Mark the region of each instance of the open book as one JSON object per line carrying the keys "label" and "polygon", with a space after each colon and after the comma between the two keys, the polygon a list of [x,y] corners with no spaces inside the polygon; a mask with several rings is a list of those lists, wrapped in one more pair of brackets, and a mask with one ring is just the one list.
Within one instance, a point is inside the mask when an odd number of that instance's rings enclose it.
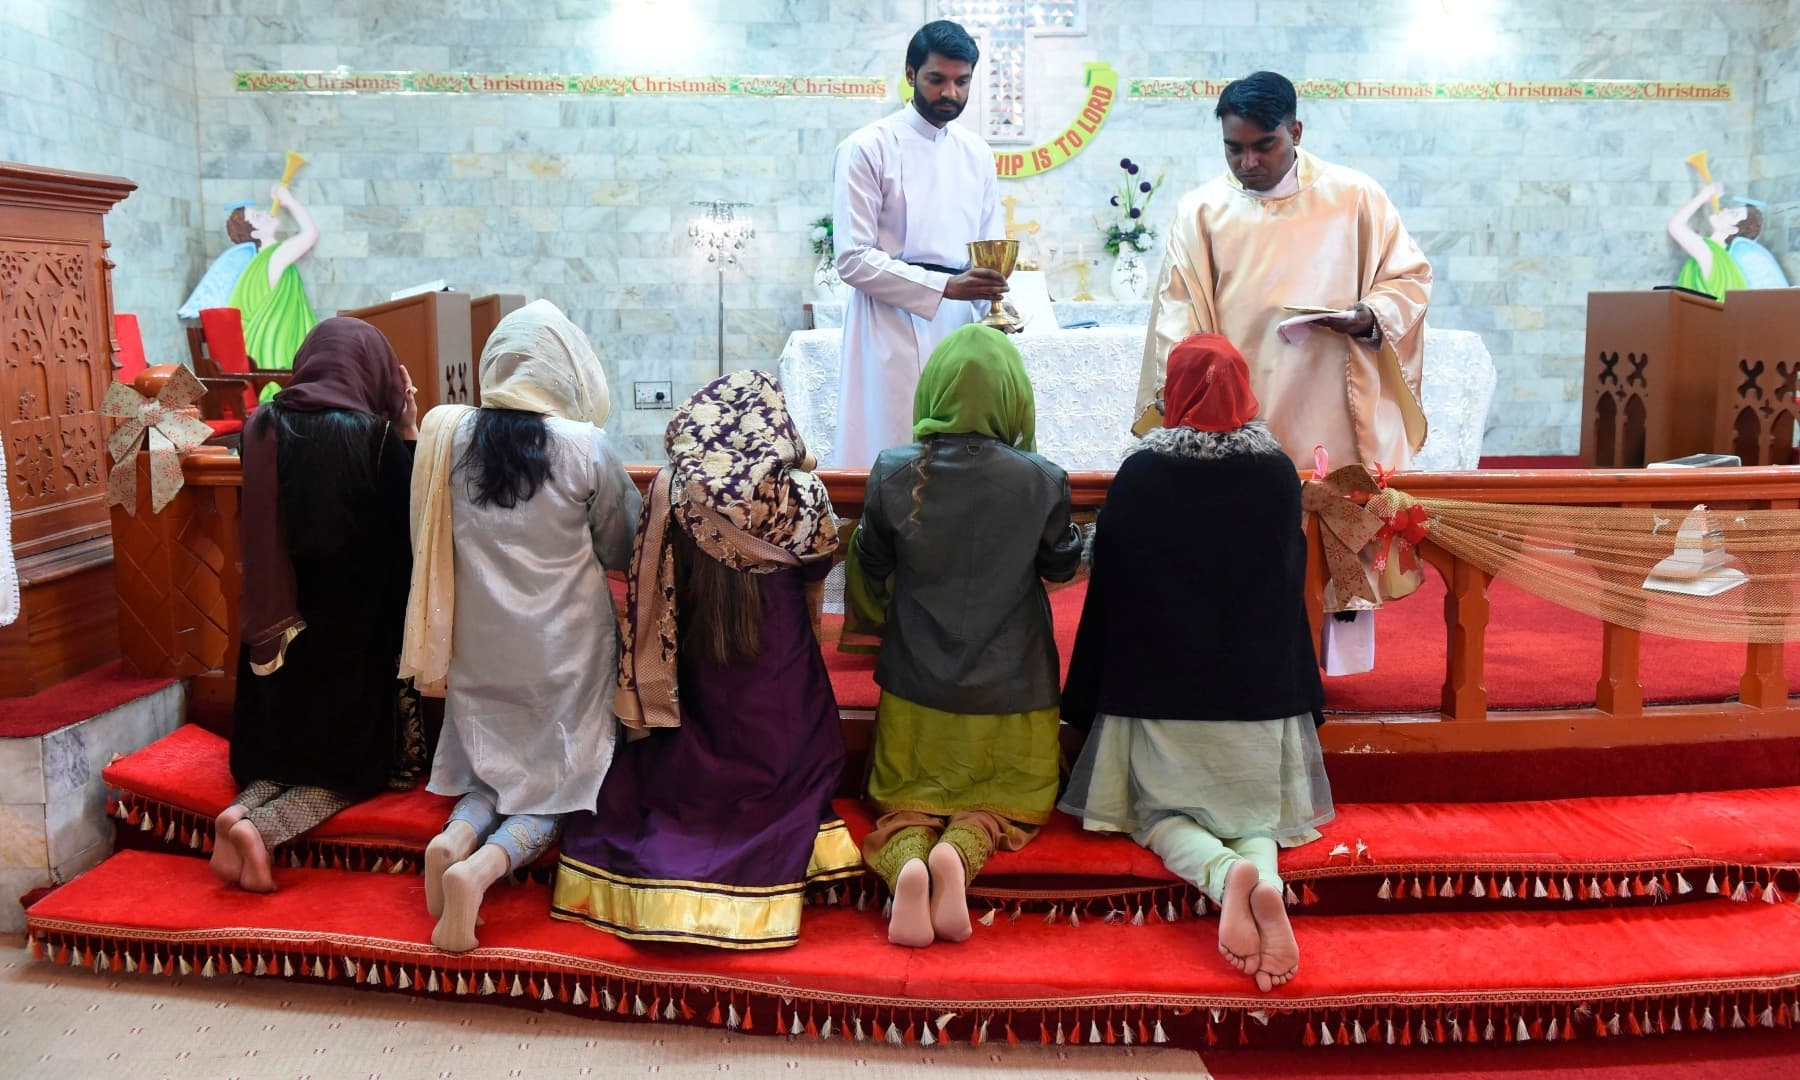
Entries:
{"label": "open book", "polygon": [[1297,345],[1303,343],[1312,331],[1311,323],[1329,318],[1354,316],[1354,310],[1310,306],[1284,305],[1282,310],[1291,313],[1290,317],[1279,323],[1276,328],[1277,334],[1288,344]]}

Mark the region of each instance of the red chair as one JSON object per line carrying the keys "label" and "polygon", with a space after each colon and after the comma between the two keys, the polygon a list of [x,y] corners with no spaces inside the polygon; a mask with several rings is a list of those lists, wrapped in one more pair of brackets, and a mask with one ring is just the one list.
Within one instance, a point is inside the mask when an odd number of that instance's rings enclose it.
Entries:
{"label": "red chair", "polygon": [[202,403],[202,416],[218,437],[236,434],[257,406],[262,388],[271,383],[284,386],[291,378],[291,371],[256,368],[248,357],[243,333],[241,312],[233,307],[201,309],[201,326],[188,328],[189,344],[193,368],[208,392]]}
{"label": "red chair", "polygon": [[131,313],[114,313],[114,336],[117,344],[115,381],[132,384],[148,365],[137,315]]}

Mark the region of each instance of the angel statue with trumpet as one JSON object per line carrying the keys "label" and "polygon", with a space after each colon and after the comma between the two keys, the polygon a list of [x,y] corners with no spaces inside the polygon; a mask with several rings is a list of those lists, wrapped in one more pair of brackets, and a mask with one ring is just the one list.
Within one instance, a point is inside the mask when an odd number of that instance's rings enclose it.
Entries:
{"label": "angel statue with trumpet", "polygon": [[[258,250],[240,276],[228,304],[242,313],[246,351],[257,367],[291,369],[295,352],[318,321],[294,264],[314,248],[320,234],[312,218],[287,187],[305,158],[289,151],[283,178],[272,190],[272,204],[268,212],[255,205],[244,212]],[[298,233],[284,240],[280,235],[279,210],[284,206],[297,225]],[[265,396],[272,396],[273,384],[265,389]]]}
{"label": "angel statue with trumpet", "polygon": [[[1776,264],[1772,282],[1763,265],[1774,261],[1755,239],[1763,224],[1759,205],[1749,200],[1734,200],[1742,205],[1721,206],[1722,185],[1712,180],[1705,150],[1689,156],[1686,161],[1707,185],[1677,210],[1668,223],[1667,232],[1690,257],[1682,267],[1676,283],[1681,287],[1721,299],[1731,290],[1752,288],[1739,257],[1748,255],[1758,268],[1758,287],[1780,287],[1787,284]],[[1693,215],[1710,202],[1705,235],[1691,225]]]}

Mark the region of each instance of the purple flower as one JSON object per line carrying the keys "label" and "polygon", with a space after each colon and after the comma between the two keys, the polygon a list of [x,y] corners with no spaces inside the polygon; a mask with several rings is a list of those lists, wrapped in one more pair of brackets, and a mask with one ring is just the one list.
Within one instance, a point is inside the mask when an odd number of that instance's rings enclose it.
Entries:
{"label": "purple flower", "polygon": [[1119,197],[1115,195],[1111,199],[1111,205],[1115,206],[1115,207],[1120,205],[1120,201]]}
{"label": "purple flower", "polygon": [[1141,217],[1142,211],[1136,207],[1129,210],[1129,218],[1136,219]]}
{"label": "purple flower", "polygon": [[1139,183],[1139,190],[1144,193],[1150,193],[1152,190],[1152,184],[1146,180]]}
{"label": "purple flower", "polygon": [[1120,162],[1120,166],[1122,169],[1131,170],[1133,165],[1129,158],[1122,158]]}
{"label": "purple flower", "polygon": [[1138,166],[1134,163],[1127,162],[1126,168],[1130,175],[1137,175],[1140,171]]}

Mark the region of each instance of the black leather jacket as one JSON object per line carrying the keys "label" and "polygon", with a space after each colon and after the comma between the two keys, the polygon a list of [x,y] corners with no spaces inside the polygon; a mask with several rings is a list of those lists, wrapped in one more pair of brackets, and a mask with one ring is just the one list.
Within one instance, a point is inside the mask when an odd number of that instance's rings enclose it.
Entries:
{"label": "black leather jacket", "polygon": [[977,714],[1017,713],[1059,704],[1059,666],[1048,600],[1040,578],[1060,582],[1073,577],[1080,564],[1081,537],[1071,518],[1067,473],[1043,458],[979,435],[957,434],[883,451],[870,473],[857,549],[862,566],[873,581],[893,575],[893,590],[875,680],[885,691],[941,711]]}

